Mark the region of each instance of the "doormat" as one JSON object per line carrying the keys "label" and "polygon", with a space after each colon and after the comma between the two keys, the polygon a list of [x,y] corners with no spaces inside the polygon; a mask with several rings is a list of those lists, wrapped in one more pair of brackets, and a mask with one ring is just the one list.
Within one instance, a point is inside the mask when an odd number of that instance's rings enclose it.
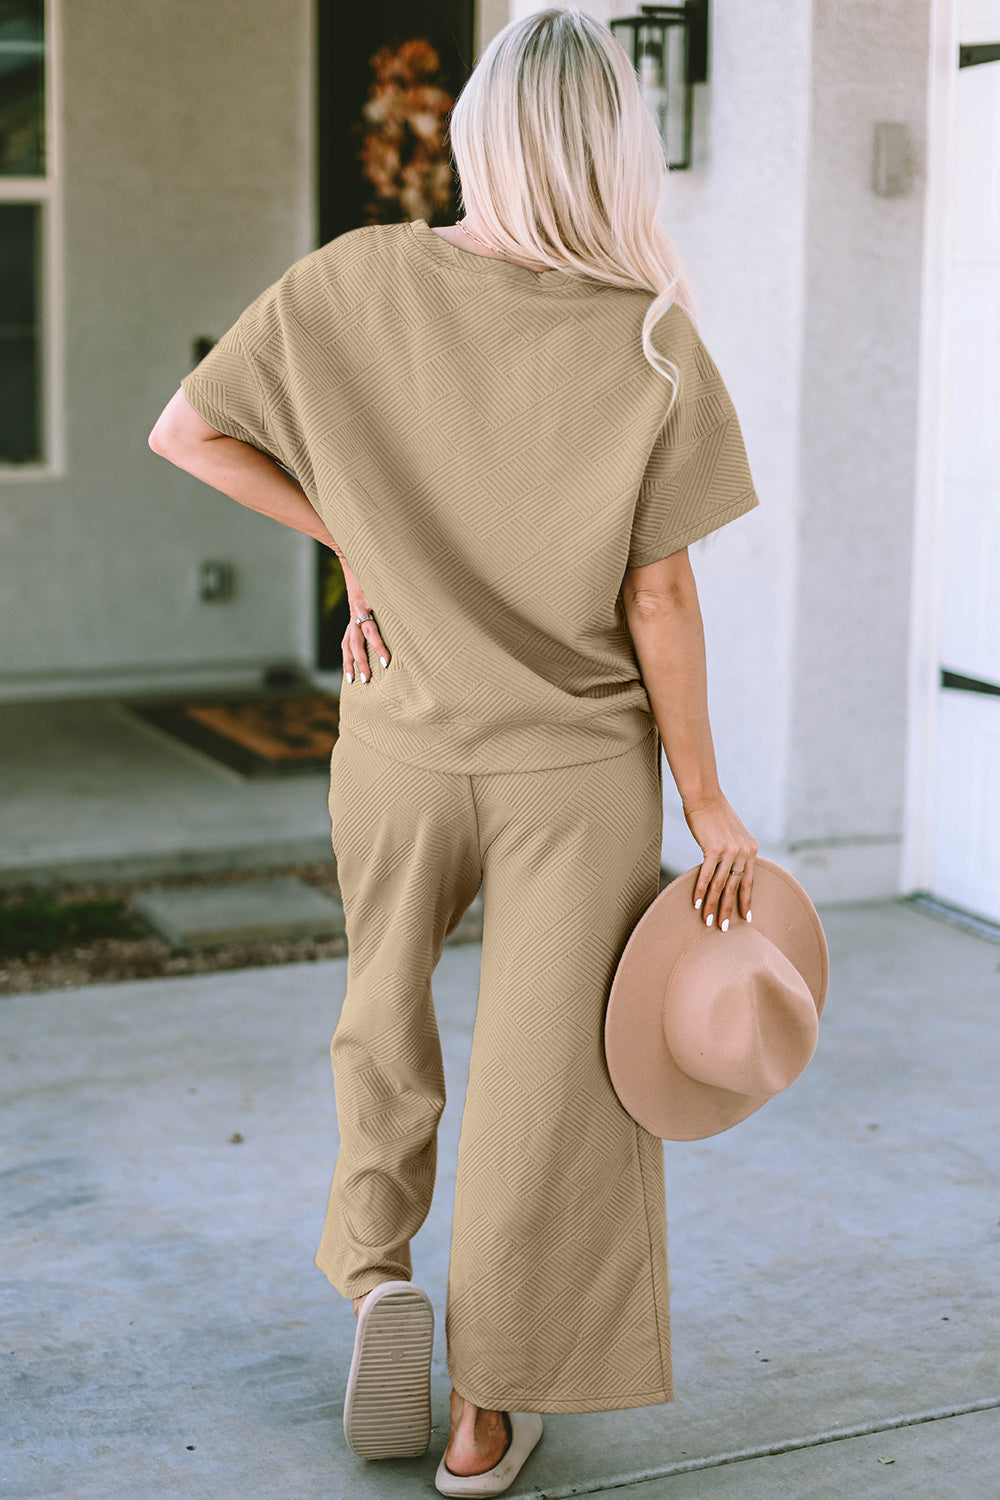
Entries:
{"label": "doormat", "polygon": [[248,777],[283,776],[328,771],[332,750],[339,733],[339,699],[336,694],[322,693],[244,698],[234,697],[163,702],[124,702],[126,709]]}

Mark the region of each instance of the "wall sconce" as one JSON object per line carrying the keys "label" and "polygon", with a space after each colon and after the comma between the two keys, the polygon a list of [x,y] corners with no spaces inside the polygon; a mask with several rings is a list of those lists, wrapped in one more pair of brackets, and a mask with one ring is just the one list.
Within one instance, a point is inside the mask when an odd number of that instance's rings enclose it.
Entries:
{"label": "wall sconce", "polygon": [[611,19],[609,26],[614,35],[620,27],[623,35],[618,37],[636,69],[647,105],[657,123],[664,146],[668,170],[689,169],[691,161],[693,83],[707,81],[708,19],[708,0],[686,0],[680,5],[642,4],[640,15]]}

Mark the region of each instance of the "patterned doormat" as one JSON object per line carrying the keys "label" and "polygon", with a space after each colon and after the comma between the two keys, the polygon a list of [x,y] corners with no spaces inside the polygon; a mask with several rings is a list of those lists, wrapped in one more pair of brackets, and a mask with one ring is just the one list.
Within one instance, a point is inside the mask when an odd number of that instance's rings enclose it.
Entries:
{"label": "patterned doormat", "polygon": [[127,709],[179,739],[249,777],[283,776],[328,770],[331,753],[339,731],[339,700],[336,694],[315,692],[307,694],[258,696],[253,698],[232,697],[164,702],[123,702]]}

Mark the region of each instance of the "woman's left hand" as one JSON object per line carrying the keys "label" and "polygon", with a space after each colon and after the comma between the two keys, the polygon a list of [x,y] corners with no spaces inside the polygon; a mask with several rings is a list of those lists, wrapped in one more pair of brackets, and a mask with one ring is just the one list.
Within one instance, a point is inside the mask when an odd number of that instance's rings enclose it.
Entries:
{"label": "woman's left hand", "polygon": [[696,908],[701,908],[701,919],[709,926],[716,920],[718,930],[725,932],[735,912],[750,923],[755,860],[759,846],[719,789],[699,804],[682,803],[687,824],[703,853],[703,861],[693,893]]}
{"label": "woman's left hand", "polygon": [[370,612],[371,606],[362,587],[342,556],[337,552],[344,575],[351,614],[351,619],[342,641],[343,669],[345,679],[349,683],[353,682],[353,671],[356,663],[360,682],[367,682],[370,674],[366,647],[372,647],[383,666],[388,666],[390,654],[382,639],[377,622],[373,619],[363,619],[362,625],[357,623],[359,617],[364,617]]}

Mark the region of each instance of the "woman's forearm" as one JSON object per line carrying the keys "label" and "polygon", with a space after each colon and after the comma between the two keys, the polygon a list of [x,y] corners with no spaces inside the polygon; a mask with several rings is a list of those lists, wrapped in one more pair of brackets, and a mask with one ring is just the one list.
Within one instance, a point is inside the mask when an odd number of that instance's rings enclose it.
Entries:
{"label": "woman's forearm", "polygon": [[697,807],[719,795],[720,790],[708,712],[706,658],[703,622],[694,586],[664,597],[626,603],[626,613],[644,683],[670,769],[685,807]]}
{"label": "woman's forearm", "polygon": [[247,444],[226,435],[216,437],[161,445],[154,450],[176,465],[240,503],[322,543],[340,555],[337,545],[297,480],[266,455]]}
{"label": "woman's forearm", "polygon": [[693,901],[707,926],[717,921],[719,930],[725,933],[734,914],[742,915],[749,923],[757,843],[725,798],[719,785],[708,711],[705,639],[696,586],[686,548],[654,563],[625,571],[622,598],[643,680],[670,768],[682,800],[685,820],[704,857],[693,890]]}
{"label": "woman's forearm", "polygon": [[[227,435],[182,437],[154,431],[149,442],[154,451],[238,502],[323,543],[338,556],[343,572],[352,617],[342,643],[345,679],[353,683],[353,667],[356,662],[361,682],[369,681],[367,650],[370,646],[386,667],[391,657],[375,618],[364,618],[371,613],[370,601],[339,547],[312,506],[300,483],[264,453]],[[186,415],[186,421],[200,420]]]}

